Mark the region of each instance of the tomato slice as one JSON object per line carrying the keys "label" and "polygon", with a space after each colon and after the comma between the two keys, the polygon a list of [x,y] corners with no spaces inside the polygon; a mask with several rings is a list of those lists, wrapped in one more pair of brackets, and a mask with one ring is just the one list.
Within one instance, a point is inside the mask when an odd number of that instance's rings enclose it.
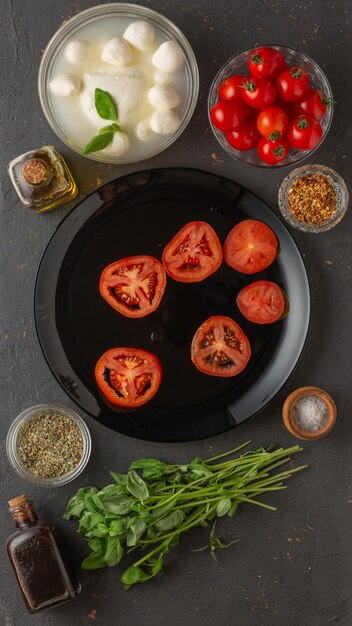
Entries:
{"label": "tomato slice", "polygon": [[267,225],[260,221],[248,219],[239,223],[231,230],[226,239],[224,245],[224,259],[227,264],[238,271],[247,274],[251,274],[262,271],[272,263],[278,254],[278,241],[275,234]]}
{"label": "tomato slice", "polygon": [[243,288],[239,293],[236,300],[239,310],[246,319],[257,324],[270,324],[275,322],[281,318],[284,312],[285,306],[285,299],[282,291],[277,284],[269,281],[256,281]]}
{"label": "tomato slice", "polygon": [[191,357],[194,364],[198,370],[212,376],[225,377],[229,377],[237,375],[246,367],[251,355],[251,347],[248,339],[238,324],[230,318],[225,316],[212,316],[203,323],[196,332],[192,341],[191,350]]}
{"label": "tomato slice", "polygon": [[160,362],[157,356],[145,350],[121,347],[110,349],[101,356],[95,367],[95,378],[99,389],[106,400],[113,405],[120,407],[133,408],[141,406],[148,402],[157,393],[162,377],[162,371]]}
{"label": "tomato slice", "polygon": [[217,270],[221,264],[222,260],[222,248],[219,240],[215,232],[211,226],[205,222],[195,221],[187,224],[176,234],[166,246],[163,252],[162,259],[163,263],[168,274],[177,281],[182,282],[200,282]]}
{"label": "tomato slice", "polygon": [[166,274],[163,265],[155,258],[151,256],[135,256],[121,259],[107,266],[103,271],[101,275],[99,288],[102,296],[115,310],[127,317],[134,318],[144,317],[156,310],[160,303],[166,286]]}

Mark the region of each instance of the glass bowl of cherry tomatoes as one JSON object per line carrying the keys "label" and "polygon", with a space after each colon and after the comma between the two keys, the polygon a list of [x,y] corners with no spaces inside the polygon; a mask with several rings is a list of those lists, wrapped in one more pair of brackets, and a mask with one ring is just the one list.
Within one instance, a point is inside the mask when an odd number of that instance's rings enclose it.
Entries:
{"label": "glass bowl of cherry tomatoes", "polygon": [[264,45],[245,49],[229,59],[216,75],[211,86],[208,101],[208,111],[211,127],[215,136],[223,148],[233,157],[257,167],[280,167],[298,163],[312,154],[321,144],[330,128],[333,114],[333,98],[330,85],[323,71],[309,56],[291,48],[279,45]]}

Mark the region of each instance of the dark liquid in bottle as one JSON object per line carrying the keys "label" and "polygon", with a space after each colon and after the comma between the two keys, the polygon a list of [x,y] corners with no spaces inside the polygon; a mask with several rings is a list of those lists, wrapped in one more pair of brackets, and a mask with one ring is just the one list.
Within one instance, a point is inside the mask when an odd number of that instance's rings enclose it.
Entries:
{"label": "dark liquid in bottle", "polygon": [[15,573],[27,607],[32,612],[36,612],[47,607],[55,605],[75,597],[79,590],[79,585],[69,572],[64,563],[51,529],[46,523],[38,520],[29,500],[23,503],[15,511],[11,508],[14,520],[19,530],[9,537],[7,544],[7,552]]}

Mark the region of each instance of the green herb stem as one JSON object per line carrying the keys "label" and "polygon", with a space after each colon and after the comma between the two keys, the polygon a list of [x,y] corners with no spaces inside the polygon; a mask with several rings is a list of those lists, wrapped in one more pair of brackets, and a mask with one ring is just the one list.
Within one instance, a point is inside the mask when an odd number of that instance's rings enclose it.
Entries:
{"label": "green herb stem", "polygon": [[[100,490],[93,487],[81,488],[69,503],[65,515],[66,519],[75,518],[79,520],[78,532],[88,543],[92,551],[83,564],[84,569],[95,569],[119,564],[125,551],[129,553],[141,548],[145,554],[123,572],[121,579],[126,590],[135,584],[148,581],[161,571],[165,554],[175,546],[183,534],[198,526],[207,526],[212,519],[226,515],[233,516],[239,504],[252,504],[274,512],[276,507],[257,499],[266,493],[287,489],[285,481],[295,473],[305,469],[306,465],[277,472],[278,468],[291,461],[291,456],[301,450],[300,446],[275,450],[262,448],[219,463],[215,462],[235,454],[251,442],[246,443],[230,451],[206,460],[196,458],[187,464],[174,465],[165,463],[157,459],[141,459],[132,464],[127,475],[111,472],[115,482]],[[213,558],[215,549],[228,546],[213,536],[213,529],[209,545]]]}

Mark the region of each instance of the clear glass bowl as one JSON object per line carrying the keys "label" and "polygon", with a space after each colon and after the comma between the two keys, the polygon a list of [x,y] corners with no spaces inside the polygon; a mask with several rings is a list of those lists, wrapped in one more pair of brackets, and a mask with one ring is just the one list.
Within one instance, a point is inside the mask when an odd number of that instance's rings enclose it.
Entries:
{"label": "clear glass bowl", "polygon": [[43,54],[39,69],[38,82],[39,98],[44,115],[55,134],[70,148],[81,155],[83,147],[74,142],[56,115],[53,104],[49,87],[55,62],[62,49],[75,34],[79,38],[80,29],[86,26],[97,23],[101,20],[109,18],[128,18],[132,20],[145,20],[152,24],[168,41],[170,39],[178,43],[185,57],[186,95],[186,100],[183,106],[183,113],[180,126],[175,133],[164,137],[160,136],[160,143],[155,147],[151,149],[146,141],[144,146],[145,150],[140,152],[138,156],[120,157],[105,155],[98,152],[87,155],[90,159],[101,162],[122,164],[138,162],[155,156],[175,142],[185,129],[191,119],[197,102],[199,90],[199,74],[196,58],[189,43],[181,31],[169,20],[159,13],[146,7],[127,3],[113,3],[92,7],[79,13],[67,21],[54,35],[49,42]]}
{"label": "clear glass bowl", "polygon": [[[347,211],[349,199],[349,193],[346,185],[342,177],[336,172],[327,166],[319,165],[307,165],[295,169],[284,179],[280,187],[278,198],[279,208],[284,219],[292,226],[298,230],[309,233],[320,233],[329,230],[339,223]],[[337,200],[336,212],[330,219],[325,221],[320,224],[311,224],[298,220],[292,212],[289,205],[288,198],[288,193],[292,184],[302,177],[314,174],[320,174],[326,177],[332,184],[336,192]]]}
{"label": "clear glass bowl", "polygon": [[[284,160],[275,165],[270,165],[263,162],[259,157],[255,148],[248,151],[241,151],[237,150],[229,144],[224,133],[216,128],[211,122],[210,113],[211,108],[219,99],[219,89],[223,81],[230,76],[234,74],[238,74],[249,75],[248,62],[250,54],[254,51],[253,46],[240,52],[228,60],[215,77],[210,89],[208,100],[208,109],[209,121],[214,134],[220,144],[232,157],[256,167],[271,168],[285,167],[302,161],[312,154],[322,143],[328,132],[331,125],[333,114],[333,104],[327,107],[327,111],[324,117],[321,121],[323,132],[322,140],[314,149],[305,151],[294,149],[290,151],[288,157]],[[303,66],[311,76],[310,87],[314,87],[322,92],[333,101],[331,87],[325,75],[321,69],[308,55],[285,46],[268,44],[262,44],[271,47],[281,52],[284,56],[288,66]]]}
{"label": "clear glass bowl", "polygon": [[[34,406],[26,409],[14,420],[8,432],[6,440],[6,450],[9,462],[17,473],[24,479],[33,484],[50,487],[65,485],[73,480],[83,471],[87,464],[91,453],[91,437],[88,429],[85,423],[81,417],[71,409],[58,405],[48,404]],[[51,415],[59,414],[71,418],[77,425],[81,432],[83,440],[83,454],[78,466],[69,472],[59,477],[45,478],[36,476],[27,469],[22,463],[19,457],[17,447],[19,434],[24,424],[29,420],[44,413]]]}

